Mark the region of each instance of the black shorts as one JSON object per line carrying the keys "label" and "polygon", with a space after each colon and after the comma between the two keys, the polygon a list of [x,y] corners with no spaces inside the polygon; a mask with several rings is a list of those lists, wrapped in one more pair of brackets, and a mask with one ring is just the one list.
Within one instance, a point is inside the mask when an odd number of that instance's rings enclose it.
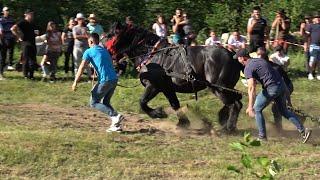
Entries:
{"label": "black shorts", "polygon": [[251,39],[250,40],[249,49],[250,53],[255,52],[256,52],[259,47],[265,47],[265,44],[263,39],[259,39],[253,38]]}

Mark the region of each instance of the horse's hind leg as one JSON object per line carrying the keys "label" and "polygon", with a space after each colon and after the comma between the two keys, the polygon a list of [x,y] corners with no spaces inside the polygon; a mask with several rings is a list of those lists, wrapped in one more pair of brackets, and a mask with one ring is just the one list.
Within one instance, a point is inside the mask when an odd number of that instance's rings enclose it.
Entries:
{"label": "horse's hind leg", "polygon": [[166,114],[162,111],[164,110],[158,109],[153,109],[148,106],[148,102],[150,102],[155,96],[159,94],[160,91],[156,88],[148,81],[146,84],[145,89],[145,91],[140,100],[140,106],[142,110],[143,111],[149,115],[150,117],[155,118],[162,118],[166,117]]}
{"label": "horse's hind leg", "polygon": [[232,132],[236,130],[237,124],[238,116],[242,107],[242,104],[240,100],[242,97],[241,95],[231,92],[220,92],[216,91],[216,94],[221,100],[225,105],[224,106],[219,112],[219,121],[224,130],[228,132]]}
{"label": "horse's hind leg", "polygon": [[[172,89],[168,87],[168,88],[163,89],[163,93],[170,103],[171,107],[176,111],[180,108],[180,104],[176,94]],[[190,124],[190,122],[185,114],[181,112],[178,112],[177,114],[179,121],[177,125],[177,126],[182,127],[188,127]]]}

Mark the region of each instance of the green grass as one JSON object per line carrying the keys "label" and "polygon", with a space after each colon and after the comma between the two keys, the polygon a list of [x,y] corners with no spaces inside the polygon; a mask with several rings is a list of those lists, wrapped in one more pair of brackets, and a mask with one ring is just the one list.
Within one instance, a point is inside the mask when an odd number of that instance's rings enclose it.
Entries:
{"label": "green grass", "polygon": [[[219,137],[206,135],[166,133],[140,133],[106,134],[104,130],[108,124],[101,114],[87,107],[92,83],[81,83],[77,92],[71,92],[72,81],[66,81],[60,80],[53,84],[36,81],[30,81],[23,79],[21,74],[16,72],[6,72],[7,80],[0,83],[0,179],[21,179],[25,178],[40,179],[254,179],[253,175],[246,171],[241,176],[226,169],[228,165],[233,164],[240,167],[240,154],[230,148],[229,143],[239,141],[242,137],[241,133],[234,136],[223,135]],[[277,160],[284,169],[276,177],[280,179],[319,179],[320,175],[319,136],[319,126],[307,121],[307,126],[314,127],[315,133],[308,144],[298,143],[297,134],[289,123],[285,123],[288,135],[282,136],[273,133],[268,143],[250,151],[257,156],[265,155],[272,159]],[[303,69],[303,56],[297,53],[292,55],[292,62],[290,66],[290,74],[293,78],[295,89],[292,98],[293,104],[311,114],[319,115],[320,99],[320,81],[308,81],[305,76],[301,76]],[[148,122],[159,121],[178,122],[176,117],[173,113],[166,120],[152,120],[140,112],[138,101],[143,91],[143,87],[139,86],[133,89],[117,87],[111,102],[117,110],[126,114],[137,114]],[[182,106],[188,105],[190,110],[196,112],[210,120],[218,130],[217,113],[223,104],[207,90],[199,93],[199,102],[195,101],[190,94],[178,94]],[[247,104],[247,97],[243,98],[244,107],[239,117],[239,128],[241,132],[248,131],[256,133],[254,120],[247,117],[244,111]],[[151,102],[151,106],[157,106],[170,107],[163,95],[159,95]],[[138,79],[129,76],[120,79],[119,84],[130,86],[140,83]],[[272,123],[272,116],[268,107],[265,112],[268,121]],[[247,91],[240,82],[236,89]],[[140,124],[136,124],[134,128],[139,128]],[[133,124],[128,121],[128,128]],[[60,71],[58,77],[64,76]],[[36,74],[37,78],[40,79],[40,74]]]}

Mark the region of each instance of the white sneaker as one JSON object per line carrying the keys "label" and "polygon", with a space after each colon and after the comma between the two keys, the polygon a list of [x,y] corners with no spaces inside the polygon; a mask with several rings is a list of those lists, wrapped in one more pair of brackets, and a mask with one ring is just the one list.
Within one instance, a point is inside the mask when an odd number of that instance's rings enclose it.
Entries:
{"label": "white sneaker", "polygon": [[8,66],[7,69],[8,71],[12,71],[15,70],[13,66]]}
{"label": "white sneaker", "polygon": [[312,74],[310,72],[308,75],[308,79],[311,80],[315,79],[314,78]]}
{"label": "white sneaker", "polygon": [[117,127],[121,125],[121,123],[124,119],[124,117],[120,114],[116,115],[118,116],[111,116],[111,120],[112,120],[111,126],[117,126]]}
{"label": "white sneaker", "polygon": [[318,75],[316,76],[317,80],[320,80],[320,75]]}
{"label": "white sneaker", "polygon": [[111,125],[110,128],[107,129],[106,132],[121,132],[122,130],[123,129],[119,126],[115,126]]}
{"label": "white sneaker", "polygon": [[0,75],[0,81],[7,80],[2,76],[4,75]]}

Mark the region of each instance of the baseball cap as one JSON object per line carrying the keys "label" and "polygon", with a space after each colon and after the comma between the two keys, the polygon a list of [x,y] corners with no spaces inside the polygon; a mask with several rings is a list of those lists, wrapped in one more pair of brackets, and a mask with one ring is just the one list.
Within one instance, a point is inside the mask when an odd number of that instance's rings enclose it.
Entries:
{"label": "baseball cap", "polygon": [[94,14],[90,14],[88,18],[89,19],[96,19],[96,15]]}
{"label": "baseball cap", "polygon": [[313,14],[313,18],[319,18],[320,17],[320,13],[318,12],[314,12]]}
{"label": "baseball cap", "polygon": [[30,9],[26,9],[24,14],[34,13],[34,11]]}
{"label": "baseball cap", "polygon": [[10,9],[7,7],[3,7],[2,11],[8,11]]}
{"label": "baseball cap", "polygon": [[238,57],[250,57],[249,52],[248,50],[244,48],[245,49],[241,49],[237,51],[237,52],[233,57],[234,59],[238,59]]}
{"label": "baseball cap", "polygon": [[76,18],[77,19],[84,19],[85,18],[83,14],[81,13],[77,13]]}

